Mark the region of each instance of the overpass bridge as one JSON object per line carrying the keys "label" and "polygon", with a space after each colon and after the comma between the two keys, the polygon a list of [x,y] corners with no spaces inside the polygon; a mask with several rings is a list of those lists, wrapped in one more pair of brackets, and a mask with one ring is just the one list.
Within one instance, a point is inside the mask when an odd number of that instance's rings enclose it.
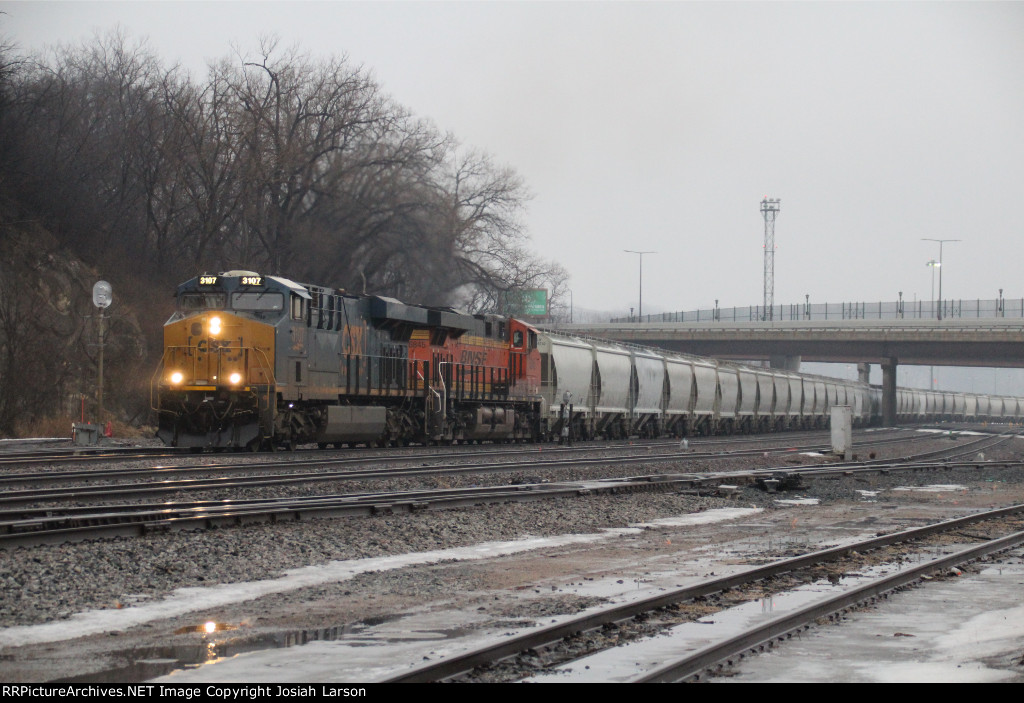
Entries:
{"label": "overpass bridge", "polygon": [[592,323],[557,326],[564,332],[652,346],[699,355],[740,360],[766,360],[793,370],[800,360],[827,362],[966,366],[1024,367],[1024,318],[986,319],[908,320],[867,320],[738,322],[716,321],[694,322]]}
{"label": "overpass bridge", "polygon": [[1024,317],[994,317],[989,318],[919,319],[813,319],[734,322],[720,319],[686,322],[643,321],[557,325],[561,332],[657,347],[696,355],[746,361],[767,360],[772,366],[798,370],[801,361],[859,363],[863,380],[867,381],[867,364],[881,364],[883,379],[883,420],[888,424],[896,424],[896,369],[899,364],[945,366],[1024,367]]}

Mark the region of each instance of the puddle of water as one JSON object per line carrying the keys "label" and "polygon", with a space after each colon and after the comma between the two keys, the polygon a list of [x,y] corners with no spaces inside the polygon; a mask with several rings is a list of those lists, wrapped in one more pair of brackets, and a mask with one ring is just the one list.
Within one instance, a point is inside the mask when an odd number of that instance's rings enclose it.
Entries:
{"label": "puddle of water", "polygon": [[193,633],[212,634],[216,632],[228,631],[238,629],[238,625],[232,625],[225,623],[220,623],[209,621],[200,624],[185,626],[176,630],[174,634],[186,634]]}
{"label": "puddle of water", "polygon": [[173,646],[163,646],[128,649],[113,653],[112,658],[129,663],[102,671],[76,677],[59,679],[67,683],[112,683],[137,682],[164,675],[179,669],[199,666],[205,663],[244,652],[283,646],[281,636],[268,635],[262,637],[218,643],[204,639],[196,643]]}
{"label": "puddle of water", "polygon": [[[249,635],[218,642],[208,638],[209,630],[206,623],[181,627],[175,634],[199,633],[199,641],[177,645],[131,648],[112,653],[110,658],[130,663],[97,672],[72,678],[61,678],[62,683],[107,683],[144,681],[183,670],[193,669],[245,653],[267,650],[284,649],[317,641],[329,641],[360,632],[372,626],[402,616],[396,615],[389,618],[374,618],[375,623],[361,622],[330,628]],[[235,630],[239,627],[222,623],[210,623],[215,626],[213,632]]]}

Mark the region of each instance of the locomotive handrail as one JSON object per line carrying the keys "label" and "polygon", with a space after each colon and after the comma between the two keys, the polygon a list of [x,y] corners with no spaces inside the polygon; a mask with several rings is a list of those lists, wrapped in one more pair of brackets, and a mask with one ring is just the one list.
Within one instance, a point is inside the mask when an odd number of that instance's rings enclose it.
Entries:
{"label": "locomotive handrail", "polygon": [[158,413],[162,412],[155,401],[154,393],[158,394],[156,386],[158,377],[160,374],[164,366],[164,360],[166,353],[166,348],[160,359],[154,372],[151,377],[150,386],[150,397],[151,409]]}

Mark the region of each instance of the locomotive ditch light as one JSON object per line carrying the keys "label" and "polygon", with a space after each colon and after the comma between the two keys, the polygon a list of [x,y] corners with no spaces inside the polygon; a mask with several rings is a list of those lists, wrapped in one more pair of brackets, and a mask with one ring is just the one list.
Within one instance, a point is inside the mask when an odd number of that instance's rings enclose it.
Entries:
{"label": "locomotive ditch light", "polygon": [[170,377],[171,384],[178,385],[183,381],[184,377],[181,372],[173,372]]}
{"label": "locomotive ditch light", "polygon": [[230,373],[229,380],[232,385],[237,385],[241,383],[242,379],[242,375],[238,372]]}
{"label": "locomotive ditch light", "polygon": [[209,333],[212,335],[217,335],[221,333],[222,329],[222,323],[220,317],[212,317],[209,321]]}

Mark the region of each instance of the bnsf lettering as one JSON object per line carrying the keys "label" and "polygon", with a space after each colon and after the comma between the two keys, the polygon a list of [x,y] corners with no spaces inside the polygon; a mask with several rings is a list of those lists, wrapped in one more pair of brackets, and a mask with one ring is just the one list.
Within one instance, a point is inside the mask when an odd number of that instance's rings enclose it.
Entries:
{"label": "bnsf lettering", "polygon": [[463,365],[474,365],[481,366],[485,364],[486,358],[486,352],[480,351],[473,351],[463,350],[461,353],[461,358],[460,360]]}

